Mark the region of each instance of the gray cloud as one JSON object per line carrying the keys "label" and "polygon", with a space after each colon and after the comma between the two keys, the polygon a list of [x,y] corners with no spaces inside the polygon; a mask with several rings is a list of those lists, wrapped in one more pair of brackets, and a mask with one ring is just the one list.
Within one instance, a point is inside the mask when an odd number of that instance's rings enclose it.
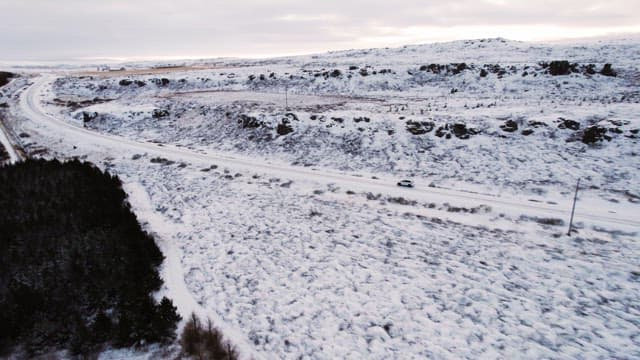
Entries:
{"label": "gray cloud", "polygon": [[[625,29],[640,32],[640,4],[637,0],[583,1],[565,0],[561,2],[550,0],[525,1],[497,0],[404,1],[372,0],[364,1],[256,0],[220,1],[188,0],[174,1],[168,0],[22,0],[0,2],[0,13],[3,17],[0,27],[0,60],[105,56],[186,56],[249,55],[289,53],[367,46],[397,45],[369,40],[395,37],[399,41],[426,41],[436,38],[447,38],[450,29],[459,28],[469,33],[468,38],[478,37],[470,28],[490,28],[499,33],[501,28],[520,27],[539,29],[553,27],[570,31],[577,29],[603,33]],[[418,31],[422,28],[431,30],[422,35]],[[406,37],[407,30],[412,29],[413,37]]]}

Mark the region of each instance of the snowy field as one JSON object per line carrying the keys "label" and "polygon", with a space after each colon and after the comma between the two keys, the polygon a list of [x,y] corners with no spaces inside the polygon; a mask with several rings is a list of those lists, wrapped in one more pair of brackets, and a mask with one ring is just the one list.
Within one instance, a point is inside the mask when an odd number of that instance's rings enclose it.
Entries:
{"label": "snowy field", "polygon": [[[167,293],[185,314],[190,310],[213,319],[246,358],[332,359],[337,358],[640,358],[640,167],[638,139],[640,124],[640,42],[633,40],[591,44],[546,46],[493,39],[263,60],[232,60],[193,64],[198,66],[146,72],[141,64],[127,64],[129,73],[54,73],[34,96],[39,106],[29,103],[25,77],[7,88],[13,129],[29,152],[44,156],[81,157],[120,175],[134,207],[146,227],[156,235],[167,258],[163,272]],[[575,234],[566,236],[573,189],[578,176],[583,180]],[[551,75],[554,59],[576,63],[566,75]],[[417,189],[394,189],[398,178],[413,178]],[[38,114],[34,107],[78,128],[60,126]],[[602,70],[610,63],[617,76]],[[96,132],[120,137],[95,137]]]}

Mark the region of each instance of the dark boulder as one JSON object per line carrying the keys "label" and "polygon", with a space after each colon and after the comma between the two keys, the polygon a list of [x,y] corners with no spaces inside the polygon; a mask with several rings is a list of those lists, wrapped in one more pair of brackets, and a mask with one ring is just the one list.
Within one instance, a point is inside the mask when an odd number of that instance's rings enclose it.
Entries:
{"label": "dark boulder", "polygon": [[284,118],[283,121],[277,125],[277,129],[276,130],[278,135],[283,136],[293,132],[294,131],[290,124]]}
{"label": "dark boulder", "polygon": [[617,76],[617,74],[612,68],[612,64],[608,63],[604,65],[600,72],[601,75],[615,77]]}
{"label": "dark boulder", "polygon": [[465,70],[469,69],[469,68],[466,63],[456,63],[451,65],[453,66],[452,70],[451,70],[454,75],[456,75],[464,71]]}
{"label": "dark boulder", "polygon": [[162,118],[166,117],[170,115],[169,111],[164,109],[154,109],[152,113],[152,117],[156,119]]}
{"label": "dark boulder", "polygon": [[606,134],[608,129],[596,125],[588,127],[584,131],[582,137],[582,142],[586,144],[592,144],[604,140],[610,141],[611,137]]}
{"label": "dark boulder", "polygon": [[133,82],[131,80],[127,79],[123,79],[119,81],[119,85],[122,86],[128,86],[132,84]]}
{"label": "dark boulder", "polygon": [[452,131],[455,136],[460,139],[468,139],[470,136],[475,135],[478,133],[476,130],[472,129],[466,127],[466,124],[461,123],[457,123],[452,125]]}
{"label": "dark boulder", "polygon": [[521,133],[522,135],[527,136],[528,136],[534,133],[534,130],[532,129],[524,129]]}
{"label": "dark boulder", "polygon": [[83,111],[82,114],[83,122],[85,123],[89,122],[94,119],[97,118],[98,114],[97,112],[89,112]]}
{"label": "dark boulder", "polygon": [[548,68],[549,73],[553,76],[564,75],[568,75],[571,73],[576,71],[577,64],[572,64],[565,60],[559,61],[550,61]]}
{"label": "dark boulder", "polygon": [[518,130],[518,123],[513,120],[507,120],[504,124],[500,126],[501,129],[506,132],[514,132]]}

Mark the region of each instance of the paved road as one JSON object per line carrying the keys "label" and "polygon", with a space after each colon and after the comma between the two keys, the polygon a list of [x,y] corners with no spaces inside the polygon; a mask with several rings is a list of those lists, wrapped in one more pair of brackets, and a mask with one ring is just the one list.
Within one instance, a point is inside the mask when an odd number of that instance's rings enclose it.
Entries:
{"label": "paved road", "polygon": [[16,150],[11,140],[11,136],[9,132],[0,119],[0,142],[9,155],[9,162],[14,163],[22,159],[21,153]]}

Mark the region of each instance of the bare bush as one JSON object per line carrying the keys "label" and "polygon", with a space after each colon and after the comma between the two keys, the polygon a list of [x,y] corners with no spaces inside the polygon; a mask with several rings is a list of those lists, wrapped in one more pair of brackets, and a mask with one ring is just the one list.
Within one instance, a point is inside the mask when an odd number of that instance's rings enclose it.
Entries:
{"label": "bare bush", "polygon": [[238,353],[236,349],[226,341],[220,331],[214,326],[210,319],[207,319],[207,323],[205,327],[198,317],[193,313],[184,328],[181,338],[181,345],[184,353],[198,360],[234,360],[238,359]]}

